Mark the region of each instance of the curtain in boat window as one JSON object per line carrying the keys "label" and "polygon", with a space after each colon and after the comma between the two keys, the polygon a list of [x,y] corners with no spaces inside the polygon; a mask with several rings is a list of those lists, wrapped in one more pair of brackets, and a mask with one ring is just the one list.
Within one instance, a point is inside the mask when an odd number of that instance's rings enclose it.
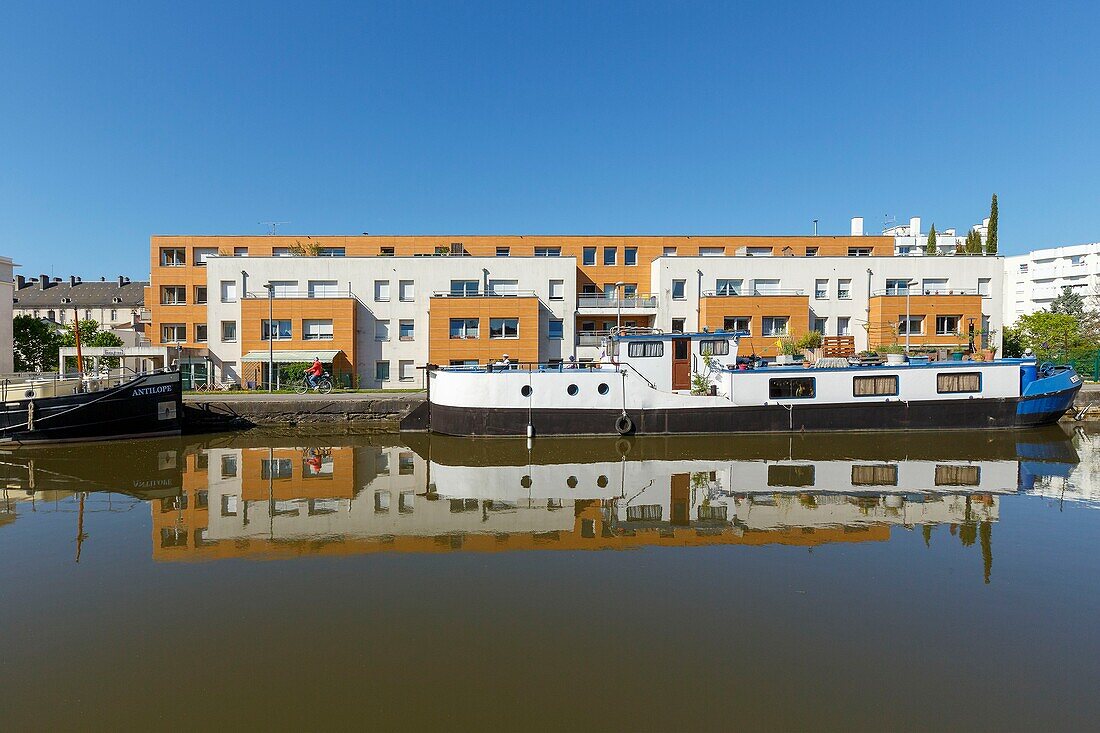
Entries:
{"label": "curtain in boat window", "polygon": [[853,396],[893,396],[898,394],[898,377],[894,375],[887,375],[879,376],[853,377]]}
{"label": "curtain in boat window", "polygon": [[981,377],[980,373],[974,372],[964,372],[960,373],[942,373],[937,375],[937,391],[940,393],[969,393],[981,391]]}

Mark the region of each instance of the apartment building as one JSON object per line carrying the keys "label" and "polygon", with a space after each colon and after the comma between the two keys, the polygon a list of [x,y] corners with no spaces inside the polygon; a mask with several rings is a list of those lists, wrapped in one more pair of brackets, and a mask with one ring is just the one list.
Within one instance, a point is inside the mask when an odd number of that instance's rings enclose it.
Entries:
{"label": "apartment building", "polygon": [[1026,254],[1004,258],[1004,282],[1003,319],[1005,323],[1011,325],[1022,315],[1049,308],[1052,301],[1068,287],[1095,304],[1100,292],[1100,242],[1035,250]]}
{"label": "apartment building", "polygon": [[366,387],[419,386],[421,365],[483,363],[508,355],[511,361],[540,362],[598,359],[603,336],[614,326],[695,330],[749,326],[751,351],[765,358],[777,354],[776,338],[816,329],[830,335],[850,336],[857,351],[896,335],[908,286],[913,344],[953,345],[971,329],[1000,330],[1000,259],[980,257],[898,258],[894,235],[864,235],[858,218],[848,236],[154,236],[151,241],[151,279],[147,294],[153,344],[174,346],[189,363],[213,370],[212,378],[256,385],[264,383],[269,345],[278,364],[322,359],[342,381]]}

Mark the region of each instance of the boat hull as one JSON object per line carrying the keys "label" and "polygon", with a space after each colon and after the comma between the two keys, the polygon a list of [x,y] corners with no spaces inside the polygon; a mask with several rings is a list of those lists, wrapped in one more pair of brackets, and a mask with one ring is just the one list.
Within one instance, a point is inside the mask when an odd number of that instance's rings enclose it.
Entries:
{"label": "boat hull", "polygon": [[[833,403],[633,410],[625,410],[632,425],[627,433],[641,435],[767,433],[846,431],[1007,429],[1055,423],[1072,404],[1079,387],[1034,398],[986,398],[839,404]],[[536,409],[498,408],[470,408],[431,404],[430,432],[460,436],[526,436],[529,423],[535,435],[616,435],[621,410],[571,408]]]}
{"label": "boat hull", "polygon": [[0,414],[0,435],[5,442],[27,444],[109,440],[179,434],[183,425],[182,384],[178,373],[156,373],[138,377],[117,387],[99,391],[29,400],[8,401]]}

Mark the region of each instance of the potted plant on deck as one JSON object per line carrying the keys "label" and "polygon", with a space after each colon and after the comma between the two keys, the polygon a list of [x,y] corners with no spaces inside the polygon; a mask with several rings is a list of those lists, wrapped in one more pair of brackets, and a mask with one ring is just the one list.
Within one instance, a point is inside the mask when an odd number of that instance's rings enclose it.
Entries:
{"label": "potted plant on deck", "polygon": [[800,357],[798,345],[791,337],[787,336],[777,340],[777,347],[779,352],[776,358],[776,364],[785,365],[789,365],[795,363],[796,357]]}
{"label": "potted plant on deck", "polygon": [[894,343],[883,347],[879,350],[886,354],[886,364],[905,364],[906,358],[905,349],[903,345]]}

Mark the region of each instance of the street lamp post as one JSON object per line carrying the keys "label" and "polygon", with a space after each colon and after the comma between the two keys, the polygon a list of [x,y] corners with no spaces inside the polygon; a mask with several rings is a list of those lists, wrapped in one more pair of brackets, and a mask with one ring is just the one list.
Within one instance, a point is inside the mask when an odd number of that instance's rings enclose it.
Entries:
{"label": "street lamp post", "polygon": [[268,373],[268,382],[269,394],[273,391],[274,386],[273,361],[273,343],[274,339],[273,308],[274,286],[270,281],[265,286],[268,292],[269,310],[269,317],[267,325],[267,335],[269,344]]}

